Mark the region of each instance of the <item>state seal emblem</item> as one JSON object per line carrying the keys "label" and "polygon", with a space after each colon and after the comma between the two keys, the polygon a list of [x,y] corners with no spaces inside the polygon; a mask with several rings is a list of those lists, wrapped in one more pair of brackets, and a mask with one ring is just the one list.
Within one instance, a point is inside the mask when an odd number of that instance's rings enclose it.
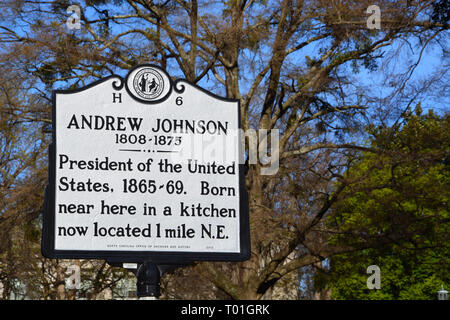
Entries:
{"label": "state seal emblem", "polygon": [[164,90],[164,82],[163,78],[159,72],[155,69],[150,67],[146,67],[137,72],[134,77],[133,82],[133,87],[135,91],[139,97],[145,100],[154,100],[161,96]]}

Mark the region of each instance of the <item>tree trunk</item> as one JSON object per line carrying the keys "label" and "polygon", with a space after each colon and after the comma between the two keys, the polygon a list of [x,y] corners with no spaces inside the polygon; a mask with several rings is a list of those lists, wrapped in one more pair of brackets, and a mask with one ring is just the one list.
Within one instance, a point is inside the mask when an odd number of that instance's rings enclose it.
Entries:
{"label": "tree trunk", "polygon": [[59,264],[57,270],[57,290],[56,295],[57,293],[56,299],[59,300],[64,300],[66,299],[65,282],[66,275],[65,274],[65,268],[62,267],[61,264]]}

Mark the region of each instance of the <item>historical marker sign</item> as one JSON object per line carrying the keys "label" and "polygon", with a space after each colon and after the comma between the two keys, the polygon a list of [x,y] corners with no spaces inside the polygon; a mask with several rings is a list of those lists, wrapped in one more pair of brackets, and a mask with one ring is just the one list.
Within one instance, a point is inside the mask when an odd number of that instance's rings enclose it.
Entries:
{"label": "historical marker sign", "polygon": [[172,81],[164,71],[154,65],[141,65],[129,71],[125,80],[118,76],[111,76],[83,88],[71,91],[55,91],[53,97],[53,141],[50,151],[49,185],[46,194],[42,250],[44,255],[51,258],[93,258],[138,262],[148,259],[166,263],[190,260],[217,260],[236,261],[248,259],[249,252],[248,200],[244,185],[243,167],[240,163],[242,152],[238,137],[240,125],[238,101],[218,97],[184,80]]}

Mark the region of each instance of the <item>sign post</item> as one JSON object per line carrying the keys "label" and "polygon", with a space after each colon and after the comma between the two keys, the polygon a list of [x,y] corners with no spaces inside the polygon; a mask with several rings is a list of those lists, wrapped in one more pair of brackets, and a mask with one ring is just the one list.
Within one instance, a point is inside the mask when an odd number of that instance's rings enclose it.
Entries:
{"label": "sign post", "polygon": [[154,65],[139,65],[129,71],[125,78],[113,75],[77,90],[57,91],[53,92],[53,141],[49,149],[49,182],[45,194],[42,252],[47,258],[90,259],[103,259],[114,265],[137,262],[138,294],[159,296],[159,277],[170,265],[177,266],[197,261],[243,261],[250,257],[248,198],[244,183],[243,148],[240,137],[239,101],[222,98],[182,79],[173,81],[165,71]]}

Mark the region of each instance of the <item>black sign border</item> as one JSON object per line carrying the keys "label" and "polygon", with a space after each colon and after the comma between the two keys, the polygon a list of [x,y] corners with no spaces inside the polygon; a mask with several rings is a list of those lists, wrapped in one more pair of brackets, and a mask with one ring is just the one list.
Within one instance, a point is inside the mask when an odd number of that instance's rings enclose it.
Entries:
{"label": "black sign border", "polygon": [[[42,255],[47,258],[58,259],[98,259],[110,262],[139,263],[146,261],[161,264],[171,264],[190,263],[196,261],[228,261],[235,262],[249,260],[250,254],[249,199],[245,184],[245,164],[239,164],[240,225],[240,253],[214,252],[182,252],[160,251],[121,251],[59,250],[55,250],[55,218],[56,214],[55,205],[56,175],[56,94],[70,94],[83,91],[113,78],[121,83],[113,82],[113,89],[120,90],[125,86],[129,73],[137,68],[150,66],[166,72],[157,66],[149,64],[143,64],[130,69],[125,79],[118,75],[112,75],[99,80],[81,88],[70,90],[54,90],[52,94],[52,142],[49,147],[48,185],[45,190],[43,213],[43,222],[41,248]],[[184,79],[178,79],[174,81],[169,77],[171,88],[170,93],[156,103],[166,100],[172,93],[172,89],[179,93],[183,93],[185,88],[182,82],[186,82],[206,94],[216,99],[229,102],[238,102],[238,128],[241,129],[240,100],[220,97]],[[136,99],[126,87],[128,95],[140,102],[145,102],[140,99]],[[239,153],[243,152],[241,143],[239,143]],[[156,104],[152,102],[147,104]]]}

